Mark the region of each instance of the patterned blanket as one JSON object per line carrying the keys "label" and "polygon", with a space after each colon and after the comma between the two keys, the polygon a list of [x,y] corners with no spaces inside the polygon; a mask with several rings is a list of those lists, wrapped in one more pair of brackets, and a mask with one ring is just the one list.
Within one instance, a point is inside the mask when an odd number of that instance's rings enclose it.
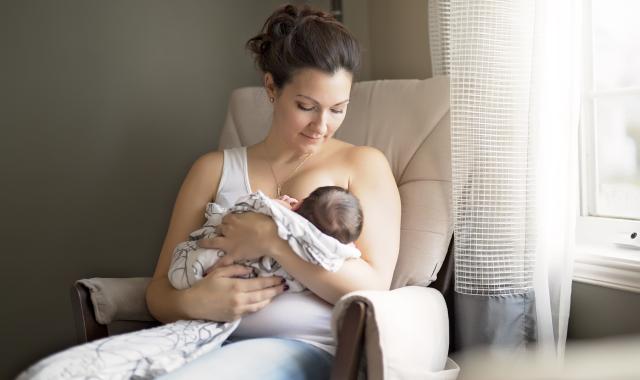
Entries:
{"label": "patterned blanket", "polygon": [[[239,325],[240,320],[225,323],[200,320],[181,320],[175,322],[148,329],[112,336],[73,347],[45,358],[30,367],[18,376],[17,380],[38,379],[151,379],[175,370],[205,353],[219,347]],[[353,245],[345,245],[318,230],[315,226],[302,217],[267,197],[262,192],[256,192],[240,199],[228,212],[258,212],[271,216],[276,223],[279,236],[287,241],[294,252],[304,260],[321,266],[328,271],[337,271],[346,259],[359,257],[360,253]],[[226,211],[211,202],[206,209],[207,223],[204,228],[191,234],[191,239],[213,235],[217,225]],[[194,245],[185,245],[184,249],[177,248],[174,253],[172,272],[177,281],[187,281],[188,259]],[[277,263],[270,263],[271,267],[267,268],[268,275],[283,275],[292,286],[291,291],[302,290],[303,286],[281,270]],[[258,261],[258,267],[263,268],[262,261]],[[195,244],[195,239],[186,243]]]}
{"label": "patterned blanket", "polygon": [[[187,289],[202,278],[206,269],[214,265],[225,253],[216,249],[202,249],[197,246],[197,240],[204,238],[211,238],[218,236],[216,228],[227,213],[257,212],[271,217],[276,222],[278,234],[281,238],[287,241],[296,254],[305,260],[322,267],[328,271],[334,272],[340,268],[345,260],[350,258],[359,257],[360,253],[353,244],[344,245],[332,237],[324,234],[306,219],[269,198],[259,191],[241,198],[228,210],[215,203],[208,203],[205,212],[206,221],[204,227],[189,234],[189,240],[178,244],[173,253],[168,276],[173,286],[178,289]],[[301,291],[306,288],[286,272],[274,259],[265,256],[257,260],[251,260],[240,263],[254,268],[254,274],[250,277],[261,277],[280,276],[284,278],[291,291]]]}

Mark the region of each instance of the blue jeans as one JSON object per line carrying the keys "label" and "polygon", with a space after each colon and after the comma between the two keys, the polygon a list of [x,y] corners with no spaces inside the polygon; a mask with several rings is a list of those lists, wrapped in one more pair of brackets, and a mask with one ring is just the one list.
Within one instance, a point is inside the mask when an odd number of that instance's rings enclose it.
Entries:
{"label": "blue jeans", "polygon": [[294,340],[281,338],[259,338],[243,340],[228,343],[217,349],[205,354],[184,366],[158,379],[163,380],[186,379],[214,379],[225,380],[229,379],[238,380],[248,379],[281,380],[295,379],[308,380],[323,380],[329,378],[333,362],[333,356],[321,349],[306,343]]}

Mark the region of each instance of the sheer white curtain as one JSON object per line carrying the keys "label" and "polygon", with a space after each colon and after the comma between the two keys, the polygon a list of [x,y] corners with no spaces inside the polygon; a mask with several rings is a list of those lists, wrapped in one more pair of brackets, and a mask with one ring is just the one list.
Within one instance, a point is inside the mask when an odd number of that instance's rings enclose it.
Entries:
{"label": "sheer white curtain", "polygon": [[575,221],[579,211],[578,146],[578,128],[581,98],[582,66],[582,2],[578,0],[536,0],[535,19],[535,39],[533,51],[533,73],[532,102],[530,122],[535,134],[535,143],[538,156],[536,163],[536,184],[537,236],[536,246],[537,266],[535,288],[538,295],[537,307],[540,342],[555,346],[559,355],[563,354],[567,336],[573,268],[573,255],[575,247]]}
{"label": "sheer white curtain", "polygon": [[[459,350],[467,344],[506,345],[512,347],[525,347],[533,341],[562,355],[566,338],[570,302],[574,224],[578,205],[577,154],[581,53],[580,49],[581,13],[579,0],[552,1],[472,0],[429,0],[429,25],[432,65],[437,74],[449,74],[451,78],[452,150],[456,249],[456,307],[463,308],[464,324],[473,323],[474,319],[486,325],[466,327],[458,331]],[[488,328],[482,335],[477,335],[477,330]]]}

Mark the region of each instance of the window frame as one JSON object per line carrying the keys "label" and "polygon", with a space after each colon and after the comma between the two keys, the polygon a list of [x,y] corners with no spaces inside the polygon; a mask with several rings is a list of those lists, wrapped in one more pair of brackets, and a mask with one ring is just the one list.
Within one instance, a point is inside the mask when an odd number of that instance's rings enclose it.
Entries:
{"label": "window frame", "polygon": [[640,235],[640,220],[616,218],[590,215],[591,210],[596,210],[598,184],[597,157],[597,142],[595,110],[595,101],[600,96],[608,96],[622,93],[640,91],[640,87],[620,88],[612,90],[594,91],[593,58],[592,0],[586,0],[584,4],[582,39],[583,47],[583,83],[581,115],[579,128],[580,198],[579,214],[576,221],[576,252],[574,263],[574,280],[591,284],[640,293],[640,237],[631,240],[631,233],[635,231]]}

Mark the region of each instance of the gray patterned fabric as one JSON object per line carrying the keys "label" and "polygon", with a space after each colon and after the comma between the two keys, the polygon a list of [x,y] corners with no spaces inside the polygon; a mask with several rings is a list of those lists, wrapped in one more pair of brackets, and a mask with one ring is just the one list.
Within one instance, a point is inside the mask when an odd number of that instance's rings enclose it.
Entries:
{"label": "gray patterned fabric", "polygon": [[[181,320],[157,327],[109,337],[74,347],[45,358],[22,373],[16,380],[39,379],[151,379],[172,371],[208,352],[221,346],[237,327],[241,320],[226,323],[198,320]],[[346,259],[360,257],[360,251],[351,245],[345,245],[329,236],[325,235],[306,219],[273,201],[260,192],[256,192],[240,199],[228,212],[258,212],[271,216],[276,223],[279,236],[288,242],[294,252],[304,260],[321,266],[328,271],[337,271]],[[195,253],[190,248],[196,245],[187,244],[176,249],[170,278],[175,275],[177,280],[186,280],[187,265],[189,253]],[[267,269],[264,260],[246,263],[256,268],[257,275],[284,275],[293,290],[303,290],[304,286],[285,273],[276,262],[270,262]],[[209,220],[202,229],[192,233],[192,238],[215,236],[214,226],[218,224],[226,211],[209,203],[206,214]],[[186,243],[195,243],[195,239]]]}
{"label": "gray patterned fabric", "polygon": [[50,356],[38,362],[19,375],[16,380],[36,379],[40,380],[51,379],[152,379],[176,369],[204,354],[220,346],[238,325],[239,321],[225,323],[197,320],[182,320],[157,327],[109,337],[73,347]]}

